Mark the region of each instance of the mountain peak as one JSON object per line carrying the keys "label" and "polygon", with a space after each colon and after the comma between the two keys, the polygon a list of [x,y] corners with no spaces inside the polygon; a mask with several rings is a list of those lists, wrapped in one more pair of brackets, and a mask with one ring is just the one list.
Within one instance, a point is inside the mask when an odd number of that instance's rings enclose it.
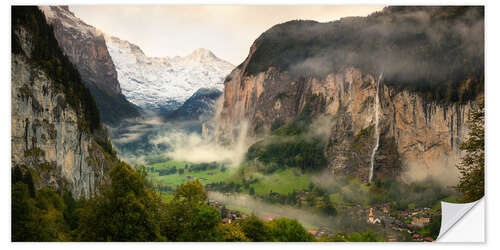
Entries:
{"label": "mountain peak", "polygon": [[195,49],[191,54],[190,53],[187,57],[198,59],[210,58],[216,58],[216,57],[213,53],[213,52],[207,49],[203,48],[197,48],[199,49]]}
{"label": "mountain peak", "polygon": [[166,57],[148,57],[141,53],[139,47],[115,37],[111,39],[108,35],[105,41],[117,71],[119,80],[123,93],[127,100],[146,110],[166,110],[176,108],[181,105],[198,90],[201,88],[214,88],[222,90],[225,77],[234,69],[233,65],[217,57],[209,50],[204,48],[200,48],[183,57],[177,56],[172,58]]}
{"label": "mountain peak", "polygon": [[68,6],[37,6],[44,14],[48,22],[51,24],[55,21],[61,22],[62,25],[69,29],[73,29],[85,36],[86,38],[90,38],[95,35],[99,33],[94,27],[89,25],[79,18],[75,16],[75,14],[70,10]]}

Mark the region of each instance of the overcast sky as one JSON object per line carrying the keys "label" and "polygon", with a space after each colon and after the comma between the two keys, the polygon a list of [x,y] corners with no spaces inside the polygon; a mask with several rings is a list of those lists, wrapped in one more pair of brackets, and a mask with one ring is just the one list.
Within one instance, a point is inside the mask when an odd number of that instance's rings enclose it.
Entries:
{"label": "overcast sky", "polygon": [[138,45],[149,57],[183,56],[188,54],[197,48],[205,48],[211,50],[215,55],[236,65],[240,64],[246,57],[253,41],[264,31],[276,24],[295,19],[308,19],[323,22],[337,20],[342,17],[349,16],[365,16],[375,11],[381,10],[384,6],[242,6],[155,6],[151,5],[147,6],[113,6],[69,6],[71,10],[80,18],[89,24],[109,34],[131,42]]}

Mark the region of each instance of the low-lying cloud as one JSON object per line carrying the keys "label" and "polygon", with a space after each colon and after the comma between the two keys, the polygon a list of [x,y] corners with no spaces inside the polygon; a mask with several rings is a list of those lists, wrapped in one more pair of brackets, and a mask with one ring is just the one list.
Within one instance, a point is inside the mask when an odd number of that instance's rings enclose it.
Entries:
{"label": "low-lying cloud", "polygon": [[460,174],[459,170],[455,167],[457,163],[455,159],[448,157],[443,157],[439,159],[434,159],[426,165],[409,162],[406,163],[405,171],[401,175],[404,181],[411,182],[416,182],[424,180],[429,178],[435,180],[444,186],[455,186],[459,180]]}
{"label": "low-lying cloud", "polygon": [[131,164],[147,164],[146,156],[151,155],[160,156],[164,159],[173,159],[179,161],[184,161],[194,163],[200,163],[217,162],[224,163],[231,167],[237,167],[242,163],[250,143],[247,137],[248,126],[248,122],[242,121],[235,134],[235,138],[230,145],[218,143],[217,136],[217,121],[222,108],[223,98],[221,97],[215,102],[215,111],[213,117],[206,117],[202,120],[186,121],[165,121],[161,117],[151,115],[146,117],[142,120],[133,120],[125,122],[118,128],[110,128],[111,136],[113,143],[118,150],[120,157]]}
{"label": "low-lying cloud", "polygon": [[336,228],[336,224],[332,218],[328,219],[328,217],[319,213],[308,212],[302,209],[295,208],[288,206],[283,206],[271,204],[264,202],[244,194],[234,194],[228,195],[218,192],[208,192],[208,196],[210,200],[214,200],[222,203],[227,206],[231,206],[243,208],[260,217],[268,216],[272,216],[292,218],[296,219],[307,227],[326,227],[332,230]]}
{"label": "low-lying cloud", "polygon": [[231,166],[239,166],[244,159],[248,146],[246,135],[247,125],[241,127],[241,132],[233,145],[225,146],[217,144],[213,138],[208,137],[204,137],[198,133],[188,133],[178,130],[168,131],[152,139],[151,141],[154,145],[167,144],[172,149],[164,153],[164,155],[175,160],[195,163],[212,162],[218,162],[227,163]]}

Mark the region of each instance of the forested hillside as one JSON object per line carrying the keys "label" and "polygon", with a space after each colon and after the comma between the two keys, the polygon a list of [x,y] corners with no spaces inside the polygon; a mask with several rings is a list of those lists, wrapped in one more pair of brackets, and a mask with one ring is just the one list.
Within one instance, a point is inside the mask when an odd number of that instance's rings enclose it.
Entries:
{"label": "forested hillside", "polygon": [[62,52],[54,36],[52,27],[48,25],[42,12],[35,7],[12,7],[12,32],[11,36],[12,42],[12,53],[23,55],[25,54],[18,36],[14,32],[20,27],[30,34],[32,38],[30,52],[30,62],[39,67],[53,80],[55,84],[54,88],[61,91],[65,94],[67,103],[82,117],[80,127],[92,131],[101,127],[99,112],[96,104],[89,91],[83,84],[80,75],[74,66]]}
{"label": "forested hillside", "polygon": [[[178,188],[172,201],[165,203],[146,177],[145,167],[134,168],[118,160],[99,119],[99,113],[94,101],[88,90],[82,83],[78,72],[63,53],[54,37],[53,31],[38,8],[33,6],[14,6],[12,10],[12,53],[13,125],[11,183],[11,211],[12,241],[250,241],[254,240],[277,241],[313,241],[314,237],[310,234],[295,220],[283,218],[270,222],[264,222],[254,216],[237,224],[223,224],[219,213],[214,207],[207,204],[207,194],[198,181],[188,182]],[[367,234],[367,240],[371,240],[374,234]]]}
{"label": "forested hillside", "polygon": [[438,6],[432,7],[404,6],[400,7],[392,6],[365,17],[350,17],[327,23],[297,20],[276,25],[261,35],[254,43],[255,51],[249,59],[246,73],[252,75],[265,71],[270,67],[274,67],[281,71],[288,71],[297,76],[324,77],[328,74],[338,72],[344,68],[353,66],[373,75],[384,74],[384,83],[398,88],[415,91],[422,94],[426,99],[445,102],[465,102],[473,99],[484,90],[484,7]]}
{"label": "forested hillside", "polygon": [[58,43],[61,50],[74,65],[79,74],[84,85],[88,88],[98,107],[102,122],[108,125],[117,126],[123,119],[135,118],[140,116],[137,107],[128,101],[122,93],[115,66],[108,50],[103,33],[95,28],[87,24],[77,17],[70,11],[68,6],[38,6],[44,15],[47,21],[52,28],[55,39]]}

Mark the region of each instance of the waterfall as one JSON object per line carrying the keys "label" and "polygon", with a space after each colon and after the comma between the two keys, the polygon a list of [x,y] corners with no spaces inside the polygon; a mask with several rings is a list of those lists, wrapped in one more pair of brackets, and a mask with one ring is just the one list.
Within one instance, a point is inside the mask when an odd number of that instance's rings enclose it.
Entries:
{"label": "waterfall", "polygon": [[379,77],[376,83],[376,87],[375,106],[374,104],[375,113],[374,111],[375,117],[375,132],[376,140],[375,145],[372,151],[370,164],[369,177],[369,182],[372,182],[373,177],[374,167],[375,155],[378,149],[379,145],[380,136],[379,125],[379,105],[380,107],[379,100],[379,84],[381,79],[383,75],[383,71],[379,76]]}
{"label": "waterfall", "polygon": [[352,113],[353,107],[353,100],[352,95],[353,91],[352,86],[352,79],[349,83],[349,94],[350,108]]}

